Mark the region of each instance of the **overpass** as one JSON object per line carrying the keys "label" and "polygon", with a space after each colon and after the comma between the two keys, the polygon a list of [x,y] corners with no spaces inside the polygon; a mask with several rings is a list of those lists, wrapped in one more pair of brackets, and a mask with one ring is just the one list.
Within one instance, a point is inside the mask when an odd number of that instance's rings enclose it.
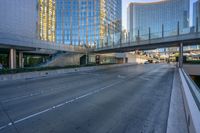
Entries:
{"label": "overpass", "polygon": [[196,26],[188,27],[189,28],[180,29],[180,26],[178,21],[176,29],[169,30],[165,30],[164,25],[162,25],[162,29],[158,32],[151,32],[151,28],[150,27],[144,31],[146,31],[146,33],[144,34],[140,34],[140,30],[137,31],[137,35],[136,33],[125,33],[125,34],[121,32],[116,35],[114,35],[114,39],[110,41],[109,39],[108,39],[110,35],[107,35],[104,42],[100,45],[102,46],[95,49],[94,50],[95,52],[102,53],[107,52],[105,53],[112,52],[128,52],[136,50],[146,50],[159,48],[172,47],[179,47],[181,43],[185,46],[186,45],[192,45],[196,44],[200,42],[200,33],[199,29],[198,20]]}
{"label": "overpass", "polygon": [[28,53],[47,54],[51,54],[49,55],[56,54],[60,51],[66,52],[69,53],[85,53],[86,49],[85,47],[79,46],[67,45],[63,44],[59,44],[52,42],[43,41],[35,38],[37,38],[38,37],[30,38],[25,36],[9,33],[1,33],[0,31],[0,49],[2,49],[8,51],[9,55],[9,66],[11,69],[15,69],[16,67],[17,61],[17,52],[19,53],[18,56],[18,63],[20,68],[23,68],[24,66],[23,56],[24,52]]}
{"label": "overpass", "polygon": [[107,53],[112,52],[110,53],[117,52],[128,52],[136,50],[146,50],[159,48],[172,47],[179,47],[182,42],[184,45],[184,46],[188,45],[192,45],[196,44],[200,42],[200,32],[191,32],[193,33],[188,33],[179,35],[175,35],[171,36],[154,38],[144,39],[139,40],[135,41],[125,40],[122,41],[117,43],[117,44],[104,47],[98,48],[97,47],[94,51],[98,53]]}
{"label": "overpass", "polygon": [[[169,31],[165,31],[163,25],[162,31],[156,33],[152,32],[150,28],[148,29],[148,33],[144,35],[140,35],[140,31],[138,29],[138,33],[135,37],[131,34],[116,33],[113,35],[107,35],[100,44],[97,44],[97,47],[89,48],[83,46],[77,45],[73,45],[59,44],[51,42],[48,42],[36,39],[38,37],[30,38],[24,36],[8,33],[1,33],[0,31],[0,48],[4,48],[11,49],[10,54],[11,52],[10,57],[14,55],[16,55],[16,50],[21,51],[38,51],[42,49],[43,51],[41,52],[49,51],[47,50],[60,51],[76,53],[85,53],[87,54],[88,52],[93,53],[107,53],[128,52],[136,50],[146,50],[159,48],[170,47],[180,47],[180,52],[181,58],[179,59],[182,60],[183,50],[183,46],[190,45],[198,44],[200,41],[200,33],[198,23],[195,27],[191,27],[184,29],[180,30],[179,23],[178,23],[176,29]],[[10,59],[11,68],[15,68],[16,61],[12,61],[15,57],[11,58]],[[112,39],[108,39],[112,37],[109,36],[113,36]],[[22,54],[21,56],[18,57],[22,57]],[[182,65],[181,60],[180,62]]]}
{"label": "overpass", "polygon": [[70,52],[81,53],[85,53],[85,48],[80,46],[67,45],[63,44],[59,44],[52,42],[43,41],[38,39],[35,39],[38,37],[32,38],[30,38],[25,36],[9,33],[4,33],[0,32],[0,48],[14,48],[20,51],[36,51],[42,49],[48,51],[48,50],[59,51]]}
{"label": "overpass", "polygon": [[102,46],[97,48],[92,50],[92,52],[99,53],[107,53],[124,52],[128,52],[136,50],[147,50],[159,48],[172,47],[179,47],[179,51],[180,55],[179,62],[180,67],[182,67],[183,55],[183,46],[194,45],[199,43],[200,41],[200,35],[198,23],[195,27],[191,27],[184,29],[180,30],[179,23],[178,21],[177,25],[177,29],[169,31],[165,31],[163,27],[161,32],[152,33],[150,27],[148,30],[148,34],[142,35],[140,35],[140,31],[138,29],[138,34],[135,36],[129,33],[128,35],[122,36],[122,33],[118,33],[121,35],[119,36],[114,38],[113,41],[109,41],[109,36],[106,37],[106,41],[100,45]]}

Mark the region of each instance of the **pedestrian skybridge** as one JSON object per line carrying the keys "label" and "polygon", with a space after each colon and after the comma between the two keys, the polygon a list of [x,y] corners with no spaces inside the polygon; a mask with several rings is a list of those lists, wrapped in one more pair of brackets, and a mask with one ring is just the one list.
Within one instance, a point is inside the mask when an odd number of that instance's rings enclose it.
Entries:
{"label": "pedestrian skybridge", "polygon": [[106,36],[104,40],[94,51],[97,52],[107,53],[112,52],[127,52],[135,50],[144,50],[160,48],[178,46],[179,46],[181,42],[183,45],[194,45],[199,43],[200,39],[200,33],[198,24],[196,27],[191,27],[180,30],[179,25],[178,23],[176,27],[178,28],[167,31],[165,31],[163,27],[160,32],[151,32],[151,28],[147,29],[145,34],[141,34],[140,30],[137,31],[137,34],[134,35],[129,33],[121,33],[123,32],[114,35],[110,35]]}

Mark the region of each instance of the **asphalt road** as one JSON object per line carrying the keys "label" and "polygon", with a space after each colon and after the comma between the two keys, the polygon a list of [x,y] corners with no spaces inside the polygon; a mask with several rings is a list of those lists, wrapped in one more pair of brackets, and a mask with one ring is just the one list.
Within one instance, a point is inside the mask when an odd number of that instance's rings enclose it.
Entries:
{"label": "asphalt road", "polygon": [[171,65],[163,64],[148,64],[144,65],[132,65],[106,69],[102,70],[87,72],[81,72],[69,74],[65,74],[48,77],[44,77],[33,79],[20,80],[5,82],[0,82],[0,99],[1,103],[0,110],[0,133],[165,133],[166,131],[169,108],[170,98],[174,73],[175,68]]}

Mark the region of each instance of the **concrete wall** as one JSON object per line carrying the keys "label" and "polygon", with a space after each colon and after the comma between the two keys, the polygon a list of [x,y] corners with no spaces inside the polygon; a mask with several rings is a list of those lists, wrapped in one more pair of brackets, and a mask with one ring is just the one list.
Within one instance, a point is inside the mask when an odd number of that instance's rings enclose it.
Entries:
{"label": "concrete wall", "polygon": [[123,59],[128,58],[128,62],[126,63],[135,63],[139,64],[143,63],[148,60],[148,58],[144,56],[140,55],[136,55],[131,53],[113,53],[111,54],[102,54],[105,56],[112,56],[118,58],[122,58]]}
{"label": "concrete wall", "polygon": [[191,65],[187,64],[189,65],[186,64],[184,65],[183,66],[184,69],[189,75],[200,76],[200,65],[196,64],[195,65]]}
{"label": "concrete wall", "polygon": [[126,55],[128,59],[128,63],[134,63],[141,64],[142,63],[143,64],[146,60],[147,62],[148,58],[140,55],[130,54],[132,53],[127,53],[127,55]]}
{"label": "concrete wall", "polygon": [[35,38],[37,34],[36,35],[37,23],[37,0],[0,0],[0,35],[3,34],[14,34],[31,38]]}
{"label": "concrete wall", "polygon": [[198,96],[199,93],[197,89],[184,71],[185,70],[179,69],[179,73],[182,84],[183,93],[183,97],[185,110],[187,122],[189,132],[192,133],[200,133],[200,112],[198,108],[197,103],[195,101],[194,95],[192,94],[192,90],[195,95],[197,100],[200,100],[198,99],[199,94]]}

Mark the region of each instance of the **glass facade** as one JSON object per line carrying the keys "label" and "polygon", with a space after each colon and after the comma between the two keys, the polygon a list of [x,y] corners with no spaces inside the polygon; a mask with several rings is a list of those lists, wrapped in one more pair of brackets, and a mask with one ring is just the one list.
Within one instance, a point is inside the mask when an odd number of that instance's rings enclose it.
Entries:
{"label": "glass facade", "polygon": [[200,1],[196,1],[193,5],[193,26],[197,26],[197,19],[198,21],[198,26],[200,26]]}
{"label": "glass facade", "polygon": [[54,42],[56,41],[55,28],[56,30],[56,5],[55,0],[39,0],[38,5],[39,15],[38,13],[39,17],[39,22],[38,20],[39,26],[39,38],[42,40]]}
{"label": "glass facade", "polygon": [[113,45],[117,43],[118,42],[120,37],[120,33],[122,29],[121,14],[121,0],[100,0],[100,42],[99,47],[104,47],[109,45]]}
{"label": "glass facade", "polygon": [[88,44],[93,45],[99,38],[98,34],[99,28],[99,18],[96,16],[99,16],[99,8],[98,0],[57,0],[56,3],[56,9],[57,7],[56,13],[57,17],[56,18],[56,34],[57,40],[56,38],[57,43],[61,43],[69,45],[84,45]]}
{"label": "glass facade", "polygon": [[[49,8],[47,3],[53,0],[40,0],[40,36],[42,40],[54,41],[56,38],[56,43],[60,44],[73,45],[86,45],[90,46],[101,47],[104,43],[106,36],[110,35],[110,39],[114,40],[114,35],[121,31],[121,0],[54,0],[55,4],[53,4],[54,8]],[[56,9],[56,15],[55,27],[56,29],[54,38],[50,40],[48,37],[52,37],[47,35],[47,26],[51,26],[47,24],[47,20],[48,15],[47,11],[51,9]]]}
{"label": "glass facade", "polygon": [[145,37],[148,37],[149,31],[149,27],[151,34],[152,38],[155,37],[161,37],[162,35],[161,33],[163,29],[165,32],[165,36],[169,35],[169,36],[177,33],[178,22],[179,22],[180,32],[184,32],[185,28],[189,28],[189,0],[162,0],[162,1],[146,3],[132,3],[129,5],[128,12],[128,28],[127,26],[128,31],[134,39],[138,34]]}

